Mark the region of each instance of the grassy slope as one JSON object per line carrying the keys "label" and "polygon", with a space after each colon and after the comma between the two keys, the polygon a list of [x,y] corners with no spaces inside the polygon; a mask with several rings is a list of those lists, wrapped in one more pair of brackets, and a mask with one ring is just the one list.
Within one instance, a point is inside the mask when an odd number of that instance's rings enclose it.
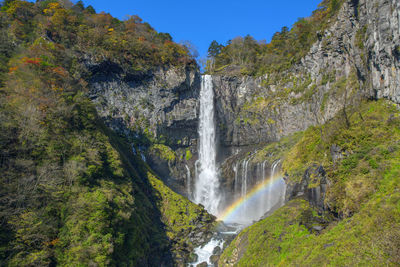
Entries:
{"label": "grassy slope", "polygon": [[[303,137],[288,153],[283,165],[284,169],[294,181],[298,180],[298,176],[312,163],[322,164],[328,171],[328,178],[331,184],[327,194],[326,203],[342,216],[343,220],[330,222],[328,226],[318,234],[307,230],[307,221],[318,222],[317,216],[304,200],[293,200],[269,217],[244,230],[225,251],[220,261],[222,266],[239,254],[238,266],[286,266],[290,265],[313,266],[330,265],[334,266],[355,265],[395,265],[399,263],[400,233],[400,192],[399,188],[400,176],[400,128],[399,111],[390,103],[384,101],[364,103],[360,108],[361,114],[354,113],[349,128],[339,123],[343,119],[337,118],[323,126],[322,137],[319,128],[312,128],[306,131]],[[328,148],[334,143],[343,149],[343,159],[333,164]]]}

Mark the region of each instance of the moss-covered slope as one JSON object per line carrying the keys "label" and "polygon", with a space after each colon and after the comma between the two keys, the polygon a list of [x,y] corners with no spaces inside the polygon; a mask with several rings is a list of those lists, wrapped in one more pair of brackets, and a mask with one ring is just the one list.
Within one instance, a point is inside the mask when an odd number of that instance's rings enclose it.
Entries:
{"label": "moss-covered slope", "polygon": [[[399,264],[400,232],[400,193],[399,189],[400,175],[400,112],[396,106],[385,101],[363,103],[356,112],[352,113],[347,124],[341,115],[320,128],[311,128],[305,132],[303,138],[286,153],[283,165],[289,183],[299,182],[307,168],[315,164],[323,166],[327,171],[329,186],[326,194],[325,203],[327,212],[321,212],[302,199],[295,199],[269,217],[244,230],[230,245],[224,252],[219,263],[222,267],[234,264],[238,266],[322,266],[327,265],[338,266],[361,265],[395,265]],[[333,144],[341,148],[340,156],[332,154],[330,149]],[[308,184],[308,187],[316,186],[320,181],[316,180]],[[332,218],[334,213],[340,215],[336,219]]]}

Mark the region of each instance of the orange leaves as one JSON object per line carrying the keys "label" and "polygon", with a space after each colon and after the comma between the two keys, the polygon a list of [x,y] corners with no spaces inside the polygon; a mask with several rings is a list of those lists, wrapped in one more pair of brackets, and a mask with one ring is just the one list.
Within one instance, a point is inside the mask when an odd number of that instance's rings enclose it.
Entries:
{"label": "orange leaves", "polygon": [[10,67],[9,70],[9,74],[15,73],[13,72],[17,70],[18,70],[18,66],[14,66],[16,67]]}
{"label": "orange leaves", "polygon": [[62,92],[65,90],[63,88],[59,87],[56,86],[52,84],[51,87],[52,90],[56,92]]}
{"label": "orange leaves", "polygon": [[27,64],[31,64],[39,66],[41,64],[42,60],[39,58],[35,58],[37,57],[33,58],[23,57],[22,59],[22,63],[23,61],[27,66]]}
{"label": "orange leaves", "polygon": [[52,69],[54,73],[55,73],[63,77],[67,77],[68,75],[68,73],[64,68],[60,67],[56,67]]}
{"label": "orange leaves", "polygon": [[58,242],[59,244],[60,239],[59,241],[59,238],[57,238],[53,240],[48,242],[44,242],[44,245],[47,246],[55,246]]}
{"label": "orange leaves", "polygon": [[139,42],[142,42],[146,41],[146,38],[142,36],[141,36],[138,38]]}

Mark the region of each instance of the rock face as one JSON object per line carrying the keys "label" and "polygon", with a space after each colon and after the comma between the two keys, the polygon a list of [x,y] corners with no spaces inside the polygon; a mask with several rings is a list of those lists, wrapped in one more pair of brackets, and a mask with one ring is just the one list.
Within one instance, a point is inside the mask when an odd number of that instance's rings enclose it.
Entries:
{"label": "rock face", "polygon": [[[353,105],[357,105],[360,100],[366,98],[375,99],[386,98],[400,105],[400,2],[396,0],[349,0],[343,4],[337,18],[326,31],[320,34],[320,38],[311,48],[308,54],[298,63],[293,65],[288,71],[267,75],[258,78],[241,76],[215,75],[214,80],[217,128],[221,153],[219,157],[220,162],[232,164],[229,159],[238,151],[248,151],[252,147],[265,143],[278,140],[282,137],[298,131],[302,131],[313,125],[321,124],[329,120],[335,115]],[[224,176],[222,184],[234,179]],[[233,185],[228,183],[228,187],[233,188]]]}
{"label": "rock face", "polygon": [[[217,133],[219,149],[218,160],[223,169],[221,182],[228,196],[234,188],[234,158],[244,158],[258,147],[314,125],[324,123],[340,112],[366,98],[387,98],[400,105],[400,2],[396,0],[347,0],[342,6],[337,17],[324,32],[319,33],[319,39],[310,49],[307,55],[299,62],[293,65],[289,70],[260,77],[213,75],[215,98]],[[144,73],[129,72],[110,62],[94,65],[89,59],[87,65],[92,75],[90,93],[99,113],[109,126],[130,138],[137,153],[141,153],[169,186],[181,194],[189,195],[192,188],[195,174],[194,165],[197,155],[197,132],[199,109],[200,73],[198,69],[180,68],[162,68]],[[154,143],[153,139],[168,146],[175,155],[167,160],[154,153],[147,153],[147,148],[135,144]]]}
{"label": "rock face", "polygon": [[[357,86],[361,97],[386,98],[400,104],[400,2],[393,0],[353,0],[344,3],[336,21],[321,35],[320,40],[313,45],[308,53],[300,63],[293,65],[291,69],[283,73],[276,73],[277,78],[268,76],[256,78],[246,77],[214,76],[216,95],[217,119],[220,130],[220,141],[223,146],[239,146],[252,145],[278,139],[282,136],[305,129],[312,125],[328,120],[343,108],[345,98],[350,102],[350,92]],[[306,91],[297,94],[293,92],[288,96],[277,96],[273,94],[277,91],[283,91],[287,88],[299,87],[299,80],[308,80],[305,85],[305,89],[313,88],[313,94],[307,98],[303,98]],[[344,88],[339,88],[337,82],[343,79],[348,81]],[[265,101],[270,96],[280,98],[270,102]],[[297,85],[292,81],[297,78]]]}
{"label": "rock face", "polygon": [[324,203],[325,194],[327,190],[327,186],[328,182],[326,177],[326,173],[323,167],[315,165],[306,170],[300,183],[288,183],[285,197],[287,201],[297,197],[302,196],[309,201],[310,204],[315,207],[322,211],[326,210]]}
{"label": "rock face", "polygon": [[[143,73],[129,73],[116,64],[109,62],[104,62],[98,65],[91,64],[89,59],[87,66],[92,74],[90,95],[95,104],[99,114],[109,126],[121,134],[125,135],[131,142],[136,153],[140,153],[158,173],[170,187],[181,194],[185,194],[185,184],[187,177],[186,163],[193,170],[193,160],[186,155],[196,154],[197,146],[198,100],[200,85],[200,75],[197,69],[180,67],[161,68]],[[147,153],[149,144],[161,142],[172,148],[176,155],[168,161],[151,153]]]}

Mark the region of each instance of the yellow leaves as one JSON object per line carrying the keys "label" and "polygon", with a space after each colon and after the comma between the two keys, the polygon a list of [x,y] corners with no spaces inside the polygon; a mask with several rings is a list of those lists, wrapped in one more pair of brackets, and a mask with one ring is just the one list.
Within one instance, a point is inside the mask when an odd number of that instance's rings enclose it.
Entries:
{"label": "yellow leaves", "polygon": [[55,9],[60,7],[60,4],[56,2],[52,2],[54,3],[49,3],[48,8],[51,9]]}
{"label": "yellow leaves", "polygon": [[30,94],[34,94],[38,92],[38,89],[37,89],[33,87],[32,86],[29,90],[29,91]]}
{"label": "yellow leaves", "polygon": [[47,15],[52,15],[56,9],[60,8],[60,4],[58,3],[56,3],[52,2],[54,3],[49,3],[46,9],[43,10],[43,13]]}
{"label": "yellow leaves", "polygon": [[109,28],[108,31],[109,35],[110,34],[114,32],[114,28]]}
{"label": "yellow leaves", "polygon": [[63,92],[64,89],[60,87],[54,87],[56,86],[53,87],[52,85],[52,90],[55,92]]}

